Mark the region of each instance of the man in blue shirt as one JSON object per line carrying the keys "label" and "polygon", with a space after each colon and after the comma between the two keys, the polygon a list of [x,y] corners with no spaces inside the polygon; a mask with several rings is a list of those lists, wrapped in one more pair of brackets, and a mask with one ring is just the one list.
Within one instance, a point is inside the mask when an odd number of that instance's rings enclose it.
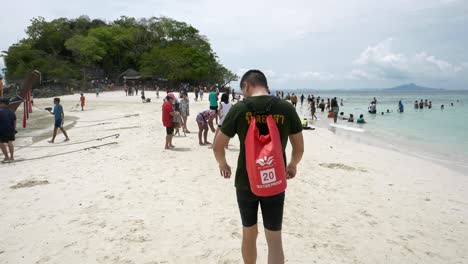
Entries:
{"label": "man in blue shirt", "polygon": [[50,109],[47,110],[55,117],[55,122],[52,140],[48,142],[50,143],[54,143],[57,132],[59,128],[65,136],[65,141],[69,141],[68,135],[67,134],[63,127],[64,117],[63,107],[60,104],[60,99],[58,98],[54,98],[54,103],[55,105],[52,113]]}
{"label": "man in blue shirt", "polygon": [[[8,99],[0,98],[0,148],[5,157],[3,162],[9,162],[14,160],[14,147],[13,142],[15,141],[16,125],[16,118],[15,114],[8,106]],[[7,143],[10,156],[8,153],[7,148],[5,145]]]}

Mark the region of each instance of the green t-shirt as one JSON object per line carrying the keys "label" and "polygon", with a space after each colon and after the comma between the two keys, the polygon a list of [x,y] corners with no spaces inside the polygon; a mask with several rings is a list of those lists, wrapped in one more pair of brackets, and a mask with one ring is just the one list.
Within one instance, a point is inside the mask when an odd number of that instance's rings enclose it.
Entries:
{"label": "green t-shirt", "polygon": [[[221,127],[221,132],[231,138],[237,134],[240,142],[240,149],[235,179],[235,185],[237,189],[248,190],[250,189],[248,177],[246,169],[245,150],[244,142],[249,126],[252,113],[244,103],[240,102],[233,106],[227,115]],[[281,139],[284,159],[286,165],[286,155],[285,150],[288,140],[288,135],[296,134],[302,131],[302,123],[294,107],[289,103],[280,99],[276,104],[272,106],[270,113],[277,124]],[[263,96],[247,97],[246,99],[253,103],[254,106],[257,111],[264,109],[268,102],[273,99],[271,96],[267,95]],[[257,126],[259,129],[261,134],[268,134],[268,129],[266,123],[266,114],[260,117],[262,121],[260,124],[257,120]]]}
{"label": "green t-shirt", "polygon": [[213,91],[209,93],[209,97],[210,107],[214,107],[218,106],[217,102],[218,101],[217,94],[217,93]]}

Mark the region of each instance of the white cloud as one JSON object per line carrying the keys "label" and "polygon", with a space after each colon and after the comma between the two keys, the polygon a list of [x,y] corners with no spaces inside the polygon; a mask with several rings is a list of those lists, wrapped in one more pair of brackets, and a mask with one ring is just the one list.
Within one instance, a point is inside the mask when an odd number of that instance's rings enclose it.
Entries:
{"label": "white cloud", "polygon": [[406,54],[397,52],[392,49],[393,38],[390,38],[381,42],[374,46],[370,46],[362,52],[355,62],[356,68],[351,71],[347,77],[351,79],[400,79],[423,78],[437,80],[450,79],[455,77],[464,69],[464,65],[449,62],[438,58],[425,52],[421,52],[413,54]]}

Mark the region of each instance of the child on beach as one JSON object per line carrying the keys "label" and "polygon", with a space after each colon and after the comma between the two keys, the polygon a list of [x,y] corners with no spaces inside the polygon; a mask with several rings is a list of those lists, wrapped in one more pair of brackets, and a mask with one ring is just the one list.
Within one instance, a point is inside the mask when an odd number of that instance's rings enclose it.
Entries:
{"label": "child on beach", "polygon": [[60,129],[64,135],[65,137],[65,141],[69,141],[69,138],[64,128],[63,127],[64,119],[64,115],[63,108],[60,104],[60,99],[58,98],[54,98],[54,104],[55,104],[53,112],[51,112],[51,109],[47,109],[53,116],[54,114],[54,121],[55,119],[53,134],[52,140],[48,141],[50,143],[54,143],[57,134],[57,130]]}
{"label": "child on beach", "polygon": [[180,112],[183,122],[183,129],[184,133],[190,133],[190,132],[187,127],[187,119],[190,114],[189,108],[190,110],[190,104],[189,100],[188,95],[185,91],[183,94],[182,92],[182,99],[180,102]]}
{"label": "child on beach", "polygon": [[[214,134],[215,130],[213,124],[213,120],[216,116],[216,112],[213,110],[205,110],[197,115],[196,118],[197,123],[199,128],[198,136],[199,142],[200,145],[204,145],[211,144],[211,143],[207,141],[208,129],[208,125]],[[203,134],[203,140],[205,141],[202,141],[202,132]]]}
{"label": "child on beach", "polygon": [[83,93],[81,93],[80,100],[81,110],[84,111],[85,101],[85,97]]}

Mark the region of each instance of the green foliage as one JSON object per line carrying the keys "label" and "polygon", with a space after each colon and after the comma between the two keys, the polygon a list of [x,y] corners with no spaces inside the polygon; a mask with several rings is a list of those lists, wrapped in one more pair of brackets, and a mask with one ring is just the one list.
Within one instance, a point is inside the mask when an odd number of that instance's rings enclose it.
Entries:
{"label": "green foliage", "polygon": [[60,18],[48,22],[42,17],[31,19],[31,25],[26,29],[27,37],[10,47],[3,57],[7,68],[7,80],[21,80],[27,72],[34,69],[41,71],[44,79],[57,80],[63,82],[74,79],[78,79],[84,82],[96,76],[86,73],[101,72],[106,77],[117,79],[121,72],[129,68],[139,69],[144,77],[163,77],[175,82],[181,81],[194,83],[209,82],[225,83],[236,80],[237,76],[220,64],[206,37],[200,35],[197,29],[185,23],[164,17],[137,20],[133,18],[123,16],[112,22],[106,22],[96,19],[92,20],[88,17],[82,16],[75,19]]}

